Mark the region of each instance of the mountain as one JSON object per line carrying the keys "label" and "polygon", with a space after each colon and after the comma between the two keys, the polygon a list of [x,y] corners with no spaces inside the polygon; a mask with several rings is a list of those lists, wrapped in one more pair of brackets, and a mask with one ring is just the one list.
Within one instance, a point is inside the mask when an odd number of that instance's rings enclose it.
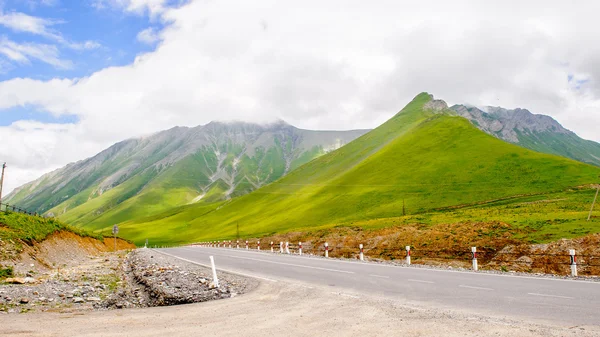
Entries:
{"label": "mountain", "polygon": [[518,196],[547,193],[596,182],[600,168],[562,157],[541,153],[508,143],[479,130],[469,121],[448,108],[445,102],[438,100],[423,92],[390,120],[339,149],[328,153],[298,168],[279,180],[229,202],[212,205],[193,205],[182,207],[151,217],[122,224],[122,234],[141,243],[147,237],[153,242],[185,242],[234,238],[238,229],[246,236],[257,236],[294,231],[299,232],[380,219],[389,219],[407,214],[414,215],[417,222],[420,214],[443,208],[471,205]]}
{"label": "mountain", "polygon": [[468,119],[479,128],[487,133],[504,140],[539,152],[554,154],[562,156],[598,166],[600,166],[600,144],[592,141],[582,139],[572,132],[566,129],[550,116],[534,114],[525,109],[518,109],[510,110],[498,107],[487,107],[479,108],[463,105],[455,105],[450,108],[459,115]]}
{"label": "mountain", "polygon": [[239,196],[278,179],[299,166],[317,157],[340,147],[366,132],[365,130],[343,131],[312,131],[299,129],[282,122],[264,125],[236,122],[230,123],[212,122],[206,125],[192,128],[177,127],[142,138],[130,139],[116,144],[91,158],[67,165],[15,190],[6,198],[6,202],[41,213],[47,212],[58,216],[69,224],[103,225],[115,223],[141,216],[147,216],[177,206],[198,202],[213,202]]}

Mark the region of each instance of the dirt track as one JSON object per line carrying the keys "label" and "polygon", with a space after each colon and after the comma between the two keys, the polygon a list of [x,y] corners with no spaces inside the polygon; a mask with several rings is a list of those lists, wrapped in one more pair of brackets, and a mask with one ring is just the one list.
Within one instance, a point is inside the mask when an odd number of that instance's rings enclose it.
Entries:
{"label": "dirt track", "polygon": [[1,335],[12,336],[193,336],[201,335],[216,336],[394,336],[402,335],[419,336],[600,336],[600,327],[560,327],[521,322],[499,318],[482,317],[470,314],[438,310],[417,305],[389,301],[376,298],[357,298],[349,294],[338,293],[335,288],[315,288],[283,282],[263,281],[254,292],[230,299],[178,306],[91,312],[76,315],[48,313],[11,316],[0,316]]}

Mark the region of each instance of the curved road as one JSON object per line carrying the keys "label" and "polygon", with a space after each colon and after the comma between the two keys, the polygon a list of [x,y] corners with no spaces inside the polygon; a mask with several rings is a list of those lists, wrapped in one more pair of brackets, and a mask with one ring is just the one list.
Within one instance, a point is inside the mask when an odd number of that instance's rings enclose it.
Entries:
{"label": "curved road", "polygon": [[286,280],[299,281],[307,285],[328,286],[337,291],[343,291],[350,296],[378,296],[426,304],[441,308],[456,309],[483,314],[509,316],[532,321],[543,321],[571,325],[600,325],[600,282],[529,277],[396,266],[364,262],[282,254],[241,249],[194,247],[182,247],[178,248],[157,249],[157,251],[203,265],[209,265],[209,256],[213,255],[218,270],[240,273],[270,281]]}

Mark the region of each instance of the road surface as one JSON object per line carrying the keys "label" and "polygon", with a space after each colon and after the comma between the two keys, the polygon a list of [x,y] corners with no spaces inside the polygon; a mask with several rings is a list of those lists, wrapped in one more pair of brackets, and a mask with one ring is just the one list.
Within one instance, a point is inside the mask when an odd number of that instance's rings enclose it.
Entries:
{"label": "road surface", "polygon": [[293,281],[308,285],[325,286],[352,296],[372,296],[430,305],[439,308],[450,309],[481,314],[516,318],[536,322],[550,322],[563,325],[600,325],[600,282],[529,277],[409,267],[325,258],[276,254],[242,249],[195,247],[181,247],[179,248],[159,249],[157,251],[207,266],[210,255],[214,256],[218,269],[257,277],[267,281]]}

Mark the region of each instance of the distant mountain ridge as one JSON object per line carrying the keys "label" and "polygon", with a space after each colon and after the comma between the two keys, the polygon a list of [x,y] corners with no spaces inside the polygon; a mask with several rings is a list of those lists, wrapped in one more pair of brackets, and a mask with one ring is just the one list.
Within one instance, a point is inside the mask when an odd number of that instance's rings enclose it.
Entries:
{"label": "distant mountain ridge", "polygon": [[98,221],[116,221],[120,218],[140,214],[147,215],[160,210],[202,200],[215,201],[242,195],[279,178],[295,168],[323,154],[340,147],[368,131],[364,130],[340,131],[315,131],[299,129],[280,121],[265,125],[240,122],[214,122],[193,128],[177,127],[144,137],[122,141],[110,147],[91,158],[67,165],[17,189],[7,197],[6,201],[43,213],[49,211],[55,215],[67,214],[62,218],[74,224]]}
{"label": "distant mountain ridge", "polygon": [[464,105],[455,105],[449,108],[459,115],[468,119],[481,130],[496,137],[517,145],[540,152],[554,154],[595,165],[600,167],[600,144],[595,142],[583,139],[564,127],[551,117],[546,115],[534,114],[527,110],[518,108],[512,110],[489,106],[480,108]]}

